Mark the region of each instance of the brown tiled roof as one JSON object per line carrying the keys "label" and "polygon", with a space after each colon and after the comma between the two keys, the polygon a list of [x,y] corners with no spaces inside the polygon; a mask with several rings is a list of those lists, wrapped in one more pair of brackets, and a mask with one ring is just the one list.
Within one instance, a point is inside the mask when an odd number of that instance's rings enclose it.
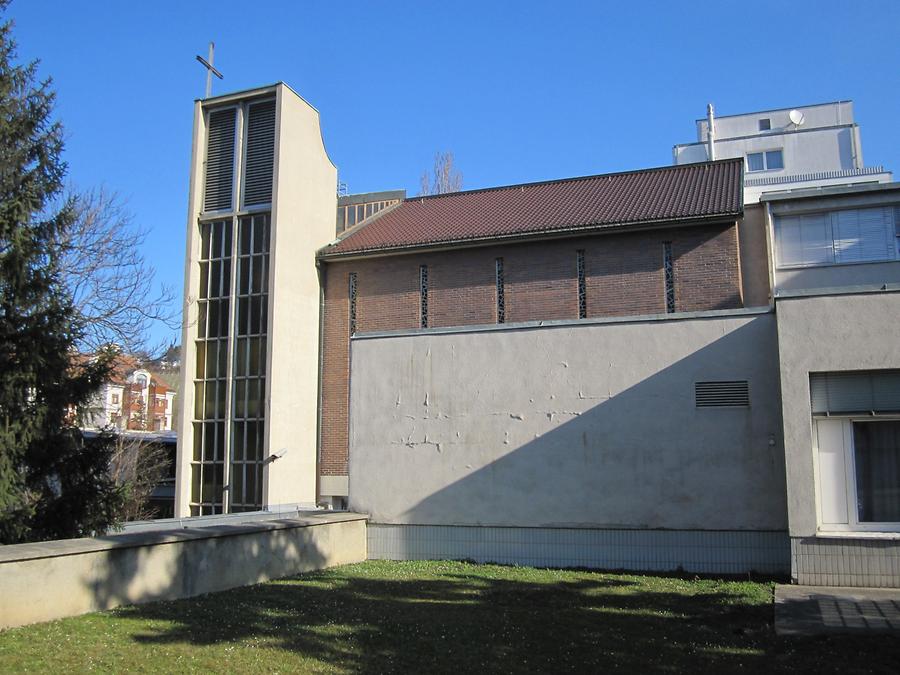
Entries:
{"label": "brown tiled roof", "polygon": [[[145,370],[150,374],[151,380],[155,382],[158,394],[174,390],[167,379],[151,369],[134,356],[126,354],[117,354],[113,360],[107,383],[126,387],[128,378],[137,370]],[[94,358],[94,354],[78,354],[76,359],[80,362],[87,362]]]}
{"label": "brown tiled roof", "polygon": [[719,161],[485,189],[406,199],[395,208],[384,211],[355,228],[350,228],[339,241],[320,250],[320,257],[401,249],[566,231],[736,216],[742,212],[742,159]]}

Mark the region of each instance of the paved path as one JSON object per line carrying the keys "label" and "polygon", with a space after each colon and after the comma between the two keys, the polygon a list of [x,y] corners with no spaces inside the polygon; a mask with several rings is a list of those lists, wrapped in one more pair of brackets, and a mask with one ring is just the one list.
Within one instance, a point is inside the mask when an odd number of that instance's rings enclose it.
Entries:
{"label": "paved path", "polygon": [[900,589],[886,589],[777,585],[775,591],[775,630],[778,635],[811,635],[833,633],[900,632]]}

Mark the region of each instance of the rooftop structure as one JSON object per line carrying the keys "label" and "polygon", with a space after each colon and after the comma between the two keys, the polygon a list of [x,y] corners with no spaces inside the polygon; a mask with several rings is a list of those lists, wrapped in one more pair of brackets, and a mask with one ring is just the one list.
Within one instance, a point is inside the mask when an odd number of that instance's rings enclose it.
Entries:
{"label": "rooftop structure", "polygon": [[394,190],[338,196],[338,202],[336,228],[336,234],[340,234],[349,228],[361,223],[368,218],[386,208],[396,204],[406,198],[406,190]]}
{"label": "rooftop structure", "polygon": [[891,182],[892,173],[879,166],[869,167],[864,166],[859,124],[855,123],[852,100],[715,117],[711,104],[706,118],[696,120],[696,142],[674,145],[673,160],[676,165],[707,161],[711,159],[740,158],[745,161],[745,203],[755,203],[765,193],[825,186]]}

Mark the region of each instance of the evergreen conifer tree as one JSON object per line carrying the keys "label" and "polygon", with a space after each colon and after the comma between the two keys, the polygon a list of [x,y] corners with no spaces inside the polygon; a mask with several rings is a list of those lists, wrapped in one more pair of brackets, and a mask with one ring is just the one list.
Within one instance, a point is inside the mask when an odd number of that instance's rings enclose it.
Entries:
{"label": "evergreen conifer tree", "polygon": [[[74,219],[72,202],[55,211],[52,206],[61,194],[66,167],[61,157],[63,146],[62,126],[52,119],[54,97],[49,81],[36,82],[36,63],[17,65],[9,21],[0,26],[0,544],[82,536],[106,530],[115,520],[122,497],[108,473],[113,444],[106,434],[86,441],[75,424],[75,411],[86,405],[110,369],[109,355],[89,361],[79,360],[74,346],[85,327],[78,325],[74,309],[60,276],[58,242]],[[9,3],[0,0],[0,11]]]}

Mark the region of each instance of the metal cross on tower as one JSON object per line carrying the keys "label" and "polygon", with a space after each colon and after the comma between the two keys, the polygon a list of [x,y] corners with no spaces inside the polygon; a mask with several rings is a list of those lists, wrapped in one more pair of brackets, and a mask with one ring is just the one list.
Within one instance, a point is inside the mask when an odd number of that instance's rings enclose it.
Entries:
{"label": "metal cross on tower", "polygon": [[222,73],[215,68],[213,64],[214,60],[214,43],[210,41],[209,46],[208,59],[204,59],[199,55],[195,56],[199,62],[207,68],[206,91],[205,98],[210,98],[212,87],[212,75],[214,74],[220,79],[224,79]]}

